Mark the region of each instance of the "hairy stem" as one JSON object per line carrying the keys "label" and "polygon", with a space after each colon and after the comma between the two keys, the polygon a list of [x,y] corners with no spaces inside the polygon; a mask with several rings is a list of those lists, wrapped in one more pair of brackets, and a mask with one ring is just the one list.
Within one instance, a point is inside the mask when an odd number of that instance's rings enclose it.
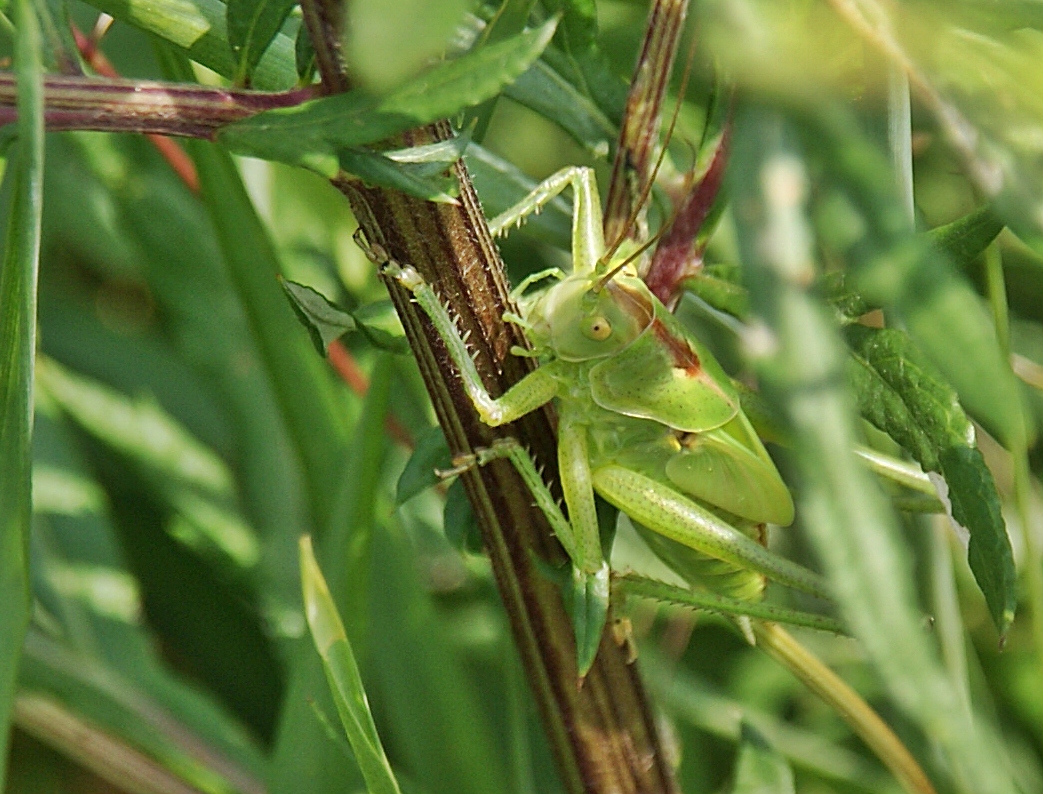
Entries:
{"label": "hairy stem", "polygon": [[644,239],[643,223],[634,223],[635,207],[653,176],[652,172],[659,147],[662,105],[668,86],[671,68],[676,56],[688,9],[688,0],[656,0],[650,8],[643,45],[633,74],[619,137],[605,208],[605,238],[611,245],[624,236],[636,239]]}
{"label": "hairy stem", "polygon": [[[525,671],[536,699],[567,792],[678,792],[678,788],[635,665],[606,632],[592,668],[579,688],[573,629],[558,588],[541,567],[568,562],[543,513],[534,504],[523,479],[508,460],[500,460],[463,475]],[[457,204],[426,202],[392,190],[368,187],[349,179],[333,182],[347,196],[366,239],[400,263],[408,263],[435,288],[470,341],[477,366],[492,394],[500,394],[527,373],[529,362],[510,353],[511,345],[525,345],[516,327],[503,322],[508,290],[503,266],[465,168],[460,161],[453,167],[461,189]],[[389,292],[403,324],[452,454],[466,454],[491,445],[497,437],[514,436],[553,472],[556,459],[555,435],[549,414],[539,411],[496,431],[481,422],[452,365],[444,344],[409,293],[394,283],[388,283]],[[342,31],[331,30],[324,0],[304,0],[302,5],[325,88],[332,92],[349,84],[337,47]],[[452,133],[445,123],[406,134],[406,145],[418,145],[443,139]]]}
{"label": "hairy stem", "polygon": [[[625,651],[606,634],[590,673],[579,688],[573,630],[558,588],[541,568],[567,560],[515,468],[505,459],[463,474],[527,675],[536,696],[567,791],[580,792],[677,792],[636,666],[628,663]],[[436,204],[346,181],[337,185],[347,194],[366,237],[395,260],[413,266],[447,304],[469,341],[479,371],[491,392],[498,395],[527,373],[528,360],[510,354],[511,345],[524,344],[515,327],[503,324],[502,315],[507,306],[507,286],[500,261],[463,165],[456,166],[462,190],[458,205]],[[464,390],[441,340],[406,291],[391,283],[388,289],[401,317],[453,454],[466,454],[492,444],[496,438],[514,437],[531,450],[535,458],[552,470],[556,455],[551,418],[542,412],[531,414],[509,427],[493,430],[482,423]],[[407,135],[407,145],[427,143],[449,133],[445,125]]]}

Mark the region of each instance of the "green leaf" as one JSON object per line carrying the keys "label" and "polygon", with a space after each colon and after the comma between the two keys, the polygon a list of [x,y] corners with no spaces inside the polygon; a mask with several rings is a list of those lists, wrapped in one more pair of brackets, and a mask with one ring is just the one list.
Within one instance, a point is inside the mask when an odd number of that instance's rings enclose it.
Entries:
{"label": "green leaf", "polygon": [[[367,616],[373,629],[366,646],[375,662],[369,669],[381,695],[380,715],[394,726],[411,726],[409,731],[396,731],[394,758],[428,794],[484,794],[488,792],[542,791],[519,785],[516,758],[500,731],[505,728],[502,707],[511,707],[504,698],[505,667],[499,653],[509,653],[504,622],[490,601],[472,602],[462,613],[446,609],[446,601],[432,598],[429,580],[417,566],[416,545],[419,538],[392,523],[374,537],[371,565],[380,573]],[[447,741],[447,737],[462,737],[465,742]],[[461,633],[459,620],[465,621],[466,631]],[[556,781],[546,787],[556,789]]]}
{"label": "green leaf", "polygon": [[352,315],[327,299],[322,294],[310,287],[280,278],[281,284],[297,317],[306,328],[318,353],[324,357],[330,344],[345,334],[357,329],[357,323]]}
{"label": "green leaf", "polygon": [[[611,118],[618,119],[622,114],[626,98],[626,84],[610,66],[608,59],[601,49],[599,41],[597,7],[595,0],[553,0],[546,4],[551,11],[560,11],[563,17],[560,31],[555,39],[563,54],[555,68],[564,74],[566,62],[569,71],[574,73],[572,80],[583,95],[588,96],[599,109]],[[556,54],[549,54],[552,59]]]}
{"label": "green leaf", "polygon": [[296,4],[296,0],[228,0],[226,14],[227,37],[235,67],[233,82],[238,85],[250,85],[251,76],[262,56],[281,29],[289,13]]}
{"label": "green leaf", "polygon": [[1028,431],[1023,410],[1011,410],[1022,403],[1012,371],[998,345],[993,324],[981,301],[964,278],[955,271],[940,249],[912,231],[896,197],[887,159],[869,142],[851,113],[838,109],[806,119],[804,139],[808,149],[820,152],[828,169],[825,182],[833,189],[821,191],[816,199],[820,212],[831,204],[834,210],[820,229],[831,255],[847,262],[852,285],[870,303],[893,312],[928,359],[956,389],[965,408],[1011,449],[1023,448]]}
{"label": "green leaf", "polygon": [[113,448],[151,467],[165,479],[178,481],[215,494],[231,494],[234,487],[233,477],[226,464],[210,449],[197,440],[150,397],[130,398],[102,384],[71,372],[50,359],[42,358],[38,364],[38,377],[42,390],[84,429]]}
{"label": "green leaf", "polygon": [[939,460],[942,475],[948,488],[947,493],[952,519],[969,534],[968,545],[968,563],[978,585],[985,597],[994,623],[1002,636],[1012,624],[1017,603],[1017,574],[1009,538],[1006,532],[999,498],[992,475],[978,449],[966,446],[953,446],[942,451]]}
{"label": "green leaf", "polygon": [[592,155],[599,158],[608,157],[616,137],[616,129],[612,122],[591,99],[542,58],[505,90],[503,94],[542,115],[562,128]]}
{"label": "green leaf", "polygon": [[341,721],[357,762],[371,794],[400,794],[399,787],[376,730],[353,651],[347,637],[339,614],[313,553],[310,537],[305,534],[300,541],[301,576],[306,616],[313,640],[321,658]]}
{"label": "green leaf", "polygon": [[484,553],[484,543],[468,497],[462,479],[456,478],[448,488],[445,501],[443,525],[447,541],[456,549],[463,553],[480,554]]}
{"label": "green leaf", "polygon": [[[260,749],[248,736],[243,723],[202,692],[200,671],[190,684],[164,664],[156,640],[156,630],[163,631],[165,644],[171,640],[161,618],[143,623],[144,601],[155,597],[155,582],[137,581],[127,563],[128,547],[121,543],[113,518],[127,501],[113,493],[114,512],[102,481],[95,480],[84,451],[99,445],[84,445],[82,434],[51,407],[50,398],[40,389],[34,431],[33,513],[35,534],[33,595],[50,616],[47,629],[30,629],[19,674],[19,689],[43,695],[52,709],[58,701],[72,721],[87,719],[86,734],[110,734],[106,740],[118,744],[122,736],[130,747],[130,759],[145,753],[157,775],[179,778],[202,791],[228,791],[233,777],[245,774],[260,779],[267,764]],[[61,716],[56,720],[33,721],[35,736],[118,784],[128,778],[120,769],[121,750],[110,754],[88,744],[79,733],[63,734]],[[232,762],[220,772],[193,752],[204,745]],[[256,659],[253,654],[236,665],[236,678],[251,680]],[[234,621],[216,619],[223,634],[236,636],[238,653],[245,652]],[[205,593],[199,602],[208,617],[218,611],[213,593]],[[155,548],[148,548],[149,562],[159,568],[168,558]],[[190,612],[193,594],[180,592],[177,609]],[[212,656],[223,652],[201,638]],[[195,736],[192,748],[177,737]],[[135,536],[150,531],[139,526]],[[122,488],[132,487],[125,477]]]}
{"label": "green leaf", "polygon": [[397,162],[386,154],[359,148],[348,148],[339,153],[339,167],[345,172],[360,177],[369,185],[394,189],[424,200],[442,203],[455,203],[453,194],[458,192],[458,185],[454,176],[443,173],[451,163],[440,163],[433,175],[430,164]]}
{"label": "green leaf", "polygon": [[[189,58],[230,79],[236,74],[238,64],[233,58],[226,30],[227,6],[222,0],[156,0],[144,3],[133,0],[98,0],[91,5],[118,20],[152,34],[176,46]],[[254,88],[265,90],[283,90],[291,88],[297,84],[294,54],[294,39],[280,32],[276,35],[262,55],[252,74],[251,83]]]}
{"label": "green leaf", "polygon": [[244,311],[298,456],[302,462],[315,525],[323,527],[331,509],[330,501],[339,473],[347,435],[338,393],[323,363],[314,356],[278,284],[279,264],[269,233],[254,209],[231,156],[212,144],[192,140],[189,150],[197,167],[203,198],[231,279]]}
{"label": "green leaf", "polygon": [[101,384],[70,372],[49,358],[39,358],[37,369],[37,381],[42,395],[51,400],[86,431],[142,466],[173,511],[165,530],[175,539],[239,574],[253,567],[259,559],[260,549],[256,535],[239,512],[232,474],[222,460],[211,450],[199,442],[150,397],[132,399]]}
{"label": "green leaf", "polygon": [[731,790],[733,794],[792,794],[796,791],[793,772],[787,760],[771,746],[764,736],[751,725],[745,721],[741,724],[739,749],[735,772],[735,781]]}
{"label": "green leaf", "polygon": [[443,432],[440,426],[436,425],[429,428],[419,436],[415,447],[398,480],[395,500],[398,505],[443,481],[436,471],[452,467],[452,458]]}
{"label": "green leaf", "polygon": [[17,22],[15,62],[18,87],[18,145],[5,167],[3,187],[4,249],[0,275],[0,598],[4,602],[0,614],[0,695],[0,788],[4,788],[16,677],[30,609],[28,543],[31,514],[31,461],[34,361],[36,343],[37,297],[43,181],[43,83],[38,20],[30,0],[16,0],[13,10]]}
{"label": "green leaf", "polygon": [[338,173],[340,152],[345,149],[375,143],[398,133],[448,117],[494,96],[526,70],[541,53],[554,32],[555,21],[440,65],[380,99],[358,90],[311,101],[295,107],[268,111],[222,128],[217,140],[243,154],[305,166],[331,177]]}
{"label": "green leaf", "polygon": [[569,51],[574,54],[582,53],[597,46],[597,34],[598,30],[596,4],[593,0],[555,0],[546,4],[553,10],[563,14],[563,19],[559,36],[565,43]]}
{"label": "green leaf", "polygon": [[989,606],[990,613],[999,632],[1004,634],[1012,621],[1017,600],[1014,557],[1000,509],[995,483],[974,443],[974,428],[958,403],[957,395],[926,361],[903,332],[892,329],[874,329],[852,324],[845,332],[852,354],[847,368],[863,417],[893,438],[920,463],[924,470],[940,473],[948,487],[952,519],[969,534],[968,561]]}
{"label": "green leaf", "polygon": [[346,334],[357,330],[363,333],[376,347],[398,353],[406,352],[407,346],[401,326],[388,301],[380,301],[363,307],[355,312],[348,312],[330,301],[313,288],[295,282],[279,279],[297,317],[307,330],[319,355],[325,356],[330,344]]}
{"label": "green leaf", "polygon": [[973,427],[960,406],[957,395],[918,351],[904,332],[894,329],[877,329],[852,324],[844,332],[851,351],[848,372],[862,415],[877,427],[887,433],[914,457],[926,471],[940,472],[939,454],[950,446],[970,446],[973,442]]}
{"label": "green leaf", "polygon": [[[368,645],[375,632],[370,631],[369,611],[374,601],[386,596],[384,577],[387,569],[374,562],[374,545],[386,529],[378,524],[376,513],[385,485],[385,464],[390,442],[384,430],[392,387],[392,366],[378,358],[350,444],[351,453],[338,473],[332,513],[317,540],[317,551],[324,559],[333,560],[326,583],[349,636]],[[297,645],[291,663],[291,678],[273,752],[275,760],[270,783],[273,792],[299,792],[301,775],[309,777],[308,791],[319,794],[357,788],[355,769],[344,753],[340,742],[331,741],[324,723],[315,719],[315,707],[330,715],[336,707],[323,660],[302,645]]]}
{"label": "green leaf", "polygon": [[979,257],[1004,228],[1003,221],[998,217],[990,206],[986,205],[948,224],[930,230],[927,235],[933,244],[948,257],[955,266],[962,270]]}

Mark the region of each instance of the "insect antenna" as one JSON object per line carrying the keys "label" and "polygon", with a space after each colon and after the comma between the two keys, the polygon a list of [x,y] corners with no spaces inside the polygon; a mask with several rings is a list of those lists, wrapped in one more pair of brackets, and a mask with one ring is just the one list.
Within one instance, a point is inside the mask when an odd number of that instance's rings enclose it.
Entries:
{"label": "insect antenna", "polygon": [[[620,233],[612,244],[599,259],[598,264],[602,265],[611,260],[626,239],[626,230],[631,228],[636,224],[640,214],[647,204],[657,176],[667,154],[667,145],[672,137],[687,88],[694,60],[696,39],[693,35],[690,42],[676,102],[667,129],[665,139],[651,173],[645,183]],[[599,280],[598,289],[627,264],[633,261],[659,239],[661,232],[642,245],[635,255],[629,256],[622,266],[615,268],[608,277]]]}
{"label": "insect antenna", "polygon": [[[660,240],[669,224],[662,227],[656,234],[644,243],[636,250],[620,263],[599,278],[592,288],[592,292],[596,294],[620,272],[629,265],[640,257],[646,251]],[[606,256],[599,260],[599,264],[607,261],[608,257]]]}

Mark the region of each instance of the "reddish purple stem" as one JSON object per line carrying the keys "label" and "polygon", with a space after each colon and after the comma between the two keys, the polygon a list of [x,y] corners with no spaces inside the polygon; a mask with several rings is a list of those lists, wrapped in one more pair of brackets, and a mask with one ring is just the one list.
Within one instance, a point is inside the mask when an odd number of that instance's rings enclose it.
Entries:
{"label": "reddish purple stem", "polygon": [[[212,139],[220,127],[273,108],[294,106],[316,96],[315,89],[305,88],[284,92],[260,92],[211,88],[185,84],[52,75],[45,77],[45,123],[48,130],[127,131]],[[14,74],[0,71],[0,124],[12,123],[17,117],[15,106],[17,90]]]}

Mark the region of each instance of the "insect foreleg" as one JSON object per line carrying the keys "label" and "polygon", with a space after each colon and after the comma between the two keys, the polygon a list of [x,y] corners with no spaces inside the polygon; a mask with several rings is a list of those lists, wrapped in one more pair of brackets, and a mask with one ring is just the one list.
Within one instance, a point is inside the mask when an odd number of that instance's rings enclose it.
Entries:
{"label": "insect foreleg", "polygon": [[414,268],[389,261],[384,264],[384,272],[412,293],[416,301],[427,315],[460,373],[462,383],[483,422],[491,426],[500,426],[527,414],[548,402],[556,395],[559,388],[553,365],[544,366],[530,373],[499,398],[493,398],[484,385],[464,340],[450,316],[431,286],[424,281]]}
{"label": "insect foreleg", "polygon": [[531,274],[524,279],[515,287],[511,290],[510,295],[511,300],[517,303],[520,302],[523,295],[533,284],[551,278],[555,278],[560,281],[566,276],[560,268],[548,268]]}
{"label": "insect foreleg", "polygon": [[606,465],[594,471],[593,480],[595,488],[608,501],[649,529],[709,556],[755,571],[783,584],[822,598],[830,598],[828,586],[820,576],[795,563],[773,554],[765,548],[692,500],[680,494],[671,486],[619,465]]}

